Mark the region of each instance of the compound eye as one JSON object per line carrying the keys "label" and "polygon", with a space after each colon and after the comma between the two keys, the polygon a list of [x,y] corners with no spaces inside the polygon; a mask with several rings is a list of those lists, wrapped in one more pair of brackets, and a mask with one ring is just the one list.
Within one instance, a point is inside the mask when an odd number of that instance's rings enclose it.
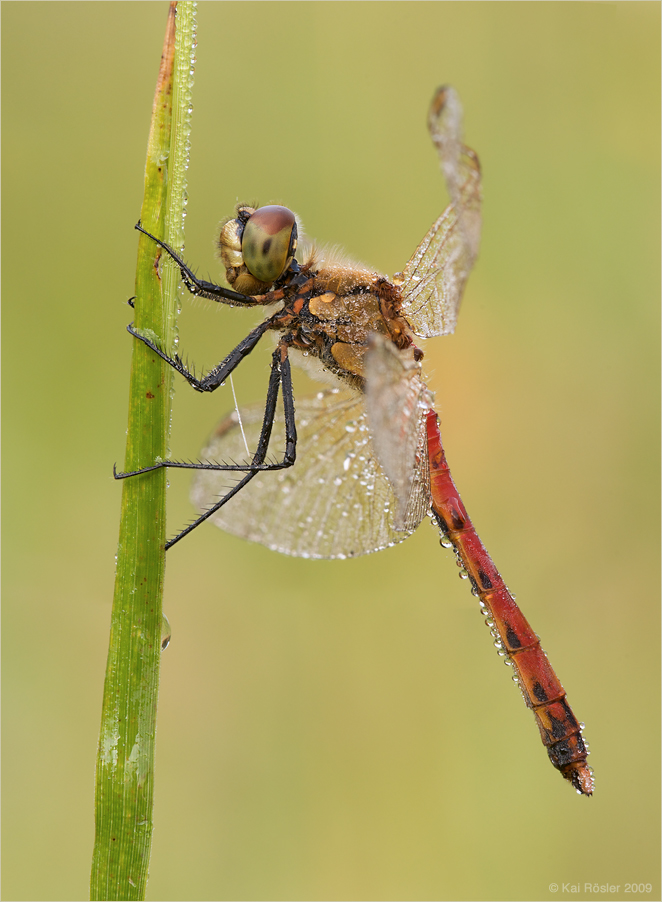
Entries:
{"label": "compound eye", "polygon": [[242,254],[245,266],[255,278],[265,283],[272,283],[282,275],[293,258],[297,243],[297,229],[295,215],[287,208],[276,205],[260,207],[250,217],[244,228],[242,239]]}

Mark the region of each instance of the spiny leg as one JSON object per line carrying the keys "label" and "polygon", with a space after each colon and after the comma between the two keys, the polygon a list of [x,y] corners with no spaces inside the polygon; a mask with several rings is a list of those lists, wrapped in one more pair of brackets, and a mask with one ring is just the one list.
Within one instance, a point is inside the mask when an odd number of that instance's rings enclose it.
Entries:
{"label": "spiny leg", "polygon": [[[296,433],[295,414],[290,362],[287,352],[288,342],[283,338],[273,354],[262,428],[255,453],[250,463],[242,464],[222,464],[195,462],[187,462],[166,460],[136,471],[118,473],[114,466],[113,471],[115,479],[127,478],[162,468],[172,468],[242,472],[247,474],[222,497],[219,501],[166,544],[166,550],[211,516],[229,500],[233,497],[259,472],[288,468],[294,464],[296,457]],[[285,452],[281,462],[265,463],[266,456],[274,422],[279,386],[282,386],[285,430]]]}
{"label": "spiny leg", "polygon": [[178,372],[197,390],[201,392],[212,392],[224,382],[244,358],[250,354],[264,333],[271,328],[273,319],[278,316],[278,311],[274,316],[262,322],[245,337],[230,353],[227,357],[205,376],[201,380],[190,372],[177,353],[171,357],[152,340],[135,329],[132,322],[127,327],[127,331],[146,345],[174,369]]}
{"label": "spiny leg", "polygon": [[231,290],[207,281],[199,279],[177,253],[169,245],[145,230],[138,221],[135,228],[154,241],[157,245],[165,250],[180,268],[181,276],[186,287],[193,295],[210,299],[219,302],[228,302],[234,305],[247,306],[255,306],[259,301],[252,297]]}
{"label": "spiny leg", "polygon": [[[283,338],[274,352],[273,357],[262,428],[255,453],[250,464],[241,467],[237,465],[200,464],[165,461],[160,466],[172,466],[193,469],[232,470],[249,470],[244,477],[217,502],[165,545],[167,550],[216,512],[250,482],[258,472],[288,468],[295,463],[297,442],[293,393],[290,364],[287,352],[287,341]],[[275,416],[279,385],[282,387],[286,447],[282,461],[269,464],[265,462]]]}
{"label": "spiny leg", "polygon": [[[285,460],[292,458],[290,465],[294,462],[296,438],[293,397],[290,362],[287,353],[287,341],[283,338],[273,354],[271,372],[267,397],[264,423],[254,460],[261,455],[263,461],[265,457],[274,417],[278,386],[282,379],[286,442]],[[264,330],[261,324],[236,347],[226,359],[200,381],[184,367],[179,358],[170,358],[148,339],[128,327],[128,330],[147,345],[190,381],[194,388],[200,391],[214,391],[231,374],[238,364],[253,348]],[[113,468],[114,479],[128,478],[165,467],[196,469],[219,469],[244,472],[253,467],[253,464],[220,465],[166,460],[134,471],[117,472],[115,464]],[[266,465],[263,469],[282,468],[282,465]],[[271,423],[267,432],[265,427],[270,417]]]}

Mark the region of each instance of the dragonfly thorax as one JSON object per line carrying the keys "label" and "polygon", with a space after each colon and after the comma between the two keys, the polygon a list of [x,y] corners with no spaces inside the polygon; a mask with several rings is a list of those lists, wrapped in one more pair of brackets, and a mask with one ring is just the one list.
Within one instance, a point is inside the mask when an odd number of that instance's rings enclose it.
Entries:
{"label": "dragonfly thorax", "polygon": [[[318,358],[324,368],[346,383],[363,389],[365,357],[371,334],[377,333],[387,337],[400,351],[413,346],[411,330],[400,312],[402,300],[399,288],[385,278],[363,267],[319,259],[314,252],[302,268],[296,279],[298,284],[291,296],[287,298],[277,328],[287,332],[290,337],[291,347]],[[422,352],[415,347],[414,352],[416,359],[422,358]]]}

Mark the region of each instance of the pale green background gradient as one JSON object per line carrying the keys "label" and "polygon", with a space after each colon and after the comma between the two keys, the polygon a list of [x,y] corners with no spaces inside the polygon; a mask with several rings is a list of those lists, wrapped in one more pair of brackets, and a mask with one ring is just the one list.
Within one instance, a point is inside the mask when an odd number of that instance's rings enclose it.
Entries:
{"label": "pale green background gradient", "polygon": [[[598,789],[593,799],[579,798],[548,763],[532,718],[495,651],[467,585],[427,524],[399,548],[350,562],[290,560],[205,526],[168,554],[165,604],[174,635],[163,661],[157,753],[156,822],[148,899],[342,899],[545,900],[571,897],[549,884],[579,884],[573,899],[625,899],[625,882],[652,883],[659,900],[659,416],[659,3],[201,3],[187,222],[187,256],[203,275],[219,276],[211,245],[217,223],[240,200],[286,203],[300,214],[309,233],[390,274],[402,267],[447,200],[424,120],[436,86],[453,83],[464,104],[467,140],[483,161],[485,194],[483,248],[465,298],[456,335],[427,342],[426,363],[454,476],[484,541],[542,641],[591,742]],[[2,5],[4,398],[4,899],[85,899],[92,847],[94,767],[121,497],[111,464],[123,462],[131,340],[125,331],[133,285],[147,130],[167,11],[166,3],[14,3]],[[199,366],[216,364],[255,322],[255,314],[184,299],[180,348]],[[179,381],[175,400],[172,447],[177,458],[196,456],[213,424],[233,405],[229,389],[200,397]],[[241,404],[263,397],[270,355],[266,344],[235,378]],[[191,516],[186,475],[172,473],[168,516],[171,535]],[[621,885],[617,893],[587,895],[584,883]]]}

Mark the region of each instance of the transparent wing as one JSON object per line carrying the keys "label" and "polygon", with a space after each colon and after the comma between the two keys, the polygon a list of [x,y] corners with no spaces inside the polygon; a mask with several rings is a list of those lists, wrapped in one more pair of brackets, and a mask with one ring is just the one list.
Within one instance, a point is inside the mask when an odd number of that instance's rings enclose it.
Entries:
{"label": "transparent wing", "polygon": [[[401,529],[395,527],[396,503],[393,491],[373,452],[363,397],[358,394],[328,390],[296,401],[297,459],[293,467],[285,470],[261,473],[211,518],[217,526],[242,538],[260,543],[275,551],[306,558],[346,558],[379,550],[402,541],[414,531],[429,507],[429,480],[427,457],[421,455],[416,465],[413,488],[404,515],[399,518]],[[217,462],[246,460],[246,452],[235,412],[221,423],[202,453],[204,458]],[[205,510],[227,491],[229,473],[207,471],[197,471],[190,496],[198,509]],[[241,410],[241,418],[250,449],[254,450],[262,423],[264,405],[256,405]],[[284,434],[281,409],[273,431],[271,447],[276,449]]]}
{"label": "transparent wing", "polygon": [[476,259],[480,243],[482,198],[480,164],[474,151],[462,144],[461,122],[462,110],[456,92],[449,86],[438,90],[432,102],[428,119],[429,130],[437,151],[452,203],[430,229],[405,268],[402,289],[404,299],[403,313],[416,334],[425,337],[452,333],[455,328],[465,283]]}
{"label": "transparent wing", "polygon": [[432,394],[421,380],[421,364],[414,361],[412,348],[401,352],[385,336],[376,333],[371,336],[365,359],[366,391],[365,402],[372,441],[379,461],[393,489],[397,503],[395,524],[398,529],[404,522],[412,493],[418,491],[416,479],[421,477],[418,462],[426,451],[424,419],[433,402]]}

